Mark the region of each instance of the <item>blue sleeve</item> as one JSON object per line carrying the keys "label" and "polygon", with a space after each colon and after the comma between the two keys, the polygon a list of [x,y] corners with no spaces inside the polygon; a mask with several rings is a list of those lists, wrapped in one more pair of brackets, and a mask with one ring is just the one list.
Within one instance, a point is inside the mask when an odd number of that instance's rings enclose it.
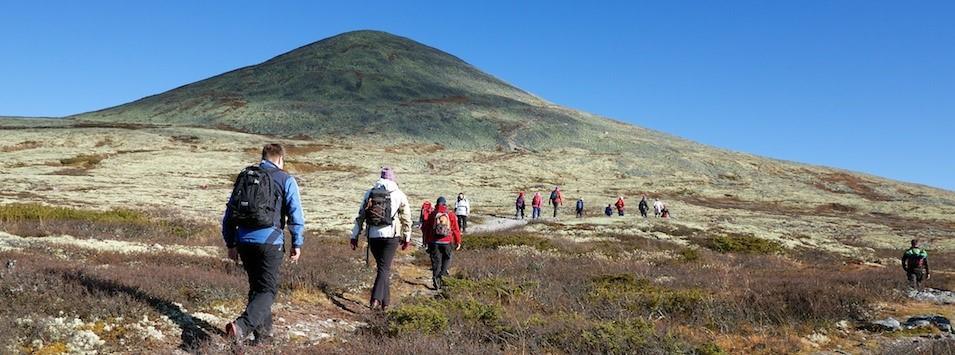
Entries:
{"label": "blue sleeve", "polygon": [[293,248],[300,248],[304,242],[304,218],[299,188],[295,179],[291,176],[285,181],[286,197],[286,209],[288,213],[287,225],[292,237],[292,242]]}
{"label": "blue sleeve", "polygon": [[[232,213],[230,206],[232,204],[228,202],[222,221],[222,233],[223,239],[227,247],[231,248],[236,246],[237,244],[236,236],[237,232],[237,226],[233,222],[231,217]],[[231,195],[230,197],[230,201],[231,203]]]}

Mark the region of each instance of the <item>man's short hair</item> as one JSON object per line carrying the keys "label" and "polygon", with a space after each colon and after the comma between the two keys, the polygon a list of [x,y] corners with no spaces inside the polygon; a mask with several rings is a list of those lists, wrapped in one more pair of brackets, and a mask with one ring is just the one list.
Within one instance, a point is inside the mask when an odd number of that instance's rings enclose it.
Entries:
{"label": "man's short hair", "polygon": [[912,247],[915,247],[919,245],[919,241],[916,239],[912,239],[910,242]]}
{"label": "man's short hair", "polygon": [[284,157],[286,152],[284,147],[280,144],[271,143],[273,144],[267,144],[263,146],[262,152],[261,156],[262,160],[274,160],[281,157]]}

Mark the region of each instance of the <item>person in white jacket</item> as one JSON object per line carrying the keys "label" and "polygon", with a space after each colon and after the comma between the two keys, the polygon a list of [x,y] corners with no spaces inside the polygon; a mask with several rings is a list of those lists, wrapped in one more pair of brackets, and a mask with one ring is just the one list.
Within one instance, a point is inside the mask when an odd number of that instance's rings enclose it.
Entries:
{"label": "person in white jacket", "polygon": [[658,199],[655,199],[653,205],[656,218],[657,217],[661,217],[663,211],[666,206],[665,206],[664,202]]}
{"label": "person in white jacket", "polygon": [[466,233],[468,224],[468,217],[470,213],[470,203],[463,193],[459,193],[456,200],[455,209],[455,214],[458,220],[459,225],[462,233]]}
{"label": "person in white jacket", "polygon": [[410,205],[407,197],[398,187],[395,171],[390,168],[386,167],[381,170],[381,177],[372,188],[365,193],[351,235],[351,246],[354,251],[357,247],[359,236],[365,231],[368,238],[368,246],[376,262],[377,272],[370,299],[370,309],[380,308],[386,310],[390,302],[390,268],[400,243],[402,250],[407,249],[411,240],[412,227]]}

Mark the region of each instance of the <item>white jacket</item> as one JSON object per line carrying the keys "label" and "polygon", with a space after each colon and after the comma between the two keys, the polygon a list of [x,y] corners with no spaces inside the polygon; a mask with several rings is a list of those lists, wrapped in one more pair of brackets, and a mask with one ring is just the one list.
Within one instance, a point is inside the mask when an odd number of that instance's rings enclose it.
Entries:
{"label": "white jacket", "polygon": [[464,198],[463,200],[457,201],[455,206],[455,210],[454,210],[456,215],[468,216],[470,213],[470,204],[468,199]]}
{"label": "white jacket", "polygon": [[391,210],[392,216],[395,216],[392,225],[384,226],[367,226],[368,238],[392,238],[401,235],[406,243],[410,241],[412,228],[411,221],[410,205],[407,196],[400,190],[395,182],[385,179],[381,179],[376,182],[374,186],[364,194],[357,218],[356,218],[351,237],[353,239],[357,239],[366,226],[364,212],[365,204],[369,196],[372,189],[383,187],[391,193]]}

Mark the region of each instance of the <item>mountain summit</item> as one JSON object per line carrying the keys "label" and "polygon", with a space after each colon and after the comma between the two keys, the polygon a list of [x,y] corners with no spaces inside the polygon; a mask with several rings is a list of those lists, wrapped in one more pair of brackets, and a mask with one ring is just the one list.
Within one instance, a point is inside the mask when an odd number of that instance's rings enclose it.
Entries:
{"label": "mountain summit", "polygon": [[554,105],[483,72],[454,56],[410,39],[378,31],[354,31],[328,38],[285,53],[260,64],[242,68],[116,107],[74,116],[78,120],[194,125],[236,129],[249,132],[290,136],[371,136],[465,147],[545,148],[573,146],[592,149],[610,135],[619,136],[603,148],[633,147],[632,137],[641,129]]}

